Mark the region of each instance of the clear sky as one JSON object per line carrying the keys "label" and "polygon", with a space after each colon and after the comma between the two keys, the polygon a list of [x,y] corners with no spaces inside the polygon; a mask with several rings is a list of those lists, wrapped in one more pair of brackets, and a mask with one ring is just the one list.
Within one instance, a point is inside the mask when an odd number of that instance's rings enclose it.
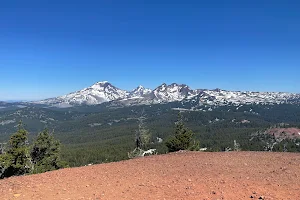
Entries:
{"label": "clear sky", "polygon": [[10,0],[1,2],[0,11],[0,100],[30,100],[58,96],[87,87],[98,81],[107,80],[119,88],[130,90],[141,84],[152,89],[164,82],[169,83],[184,83],[195,89],[199,88],[237,90],[300,92],[300,0],[293,0],[234,0],[211,1],[169,0],[100,0],[94,1],[84,0],[60,1],[54,0],[49,1],[43,0]]}

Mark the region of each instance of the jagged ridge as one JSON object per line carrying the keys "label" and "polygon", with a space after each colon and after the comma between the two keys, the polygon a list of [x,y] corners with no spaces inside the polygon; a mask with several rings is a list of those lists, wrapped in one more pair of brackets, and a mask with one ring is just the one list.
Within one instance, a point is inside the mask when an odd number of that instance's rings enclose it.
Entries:
{"label": "jagged ridge", "polygon": [[245,92],[237,91],[229,91],[218,89],[213,90],[199,89],[194,90],[184,84],[173,83],[169,85],[164,83],[153,90],[147,89],[140,85],[132,91],[128,91],[120,89],[106,81],[98,82],[91,86],[82,90],[78,91],[62,96],[44,100],[34,103],[44,104],[61,107],[76,105],[95,105],[107,102],[115,101],[120,102],[124,105],[151,104],[174,102],[175,101],[180,101],[185,104],[190,104],[194,106],[208,105],[245,104],[274,104],[291,103],[295,104],[300,102],[300,94],[287,93],[283,92],[253,92],[249,91]]}

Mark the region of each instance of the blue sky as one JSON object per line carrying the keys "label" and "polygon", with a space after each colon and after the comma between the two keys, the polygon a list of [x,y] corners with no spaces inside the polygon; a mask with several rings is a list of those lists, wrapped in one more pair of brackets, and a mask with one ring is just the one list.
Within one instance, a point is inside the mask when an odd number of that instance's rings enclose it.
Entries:
{"label": "blue sky", "polygon": [[148,1],[135,0],[95,1],[56,1],[33,1],[1,1],[0,15],[0,100],[25,100],[40,99],[61,95],[87,87],[98,81],[107,80],[117,87],[130,90],[140,84],[150,88],[154,88],[164,82],[169,83],[175,82],[188,84],[193,88],[218,88],[233,90],[277,91],[300,92],[299,82],[300,66],[300,4],[299,0],[291,1],[264,0],[226,1],[175,1],[154,0]]}

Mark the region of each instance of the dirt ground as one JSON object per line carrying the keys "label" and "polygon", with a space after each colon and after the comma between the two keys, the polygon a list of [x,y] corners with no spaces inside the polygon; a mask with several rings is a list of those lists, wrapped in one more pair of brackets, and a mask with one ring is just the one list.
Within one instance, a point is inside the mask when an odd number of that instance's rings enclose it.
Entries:
{"label": "dirt ground", "polygon": [[184,200],[195,199],[199,200],[210,199],[216,200],[226,199],[230,200],[251,199],[274,199],[295,200],[300,199],[300,154],[292,153],[250,152],[221,152],[217,153],[205,152],[179,152],[166,155],[157,155],[120,162],[65,169],[36,175],[9,178],[0,181],[0,199],[27,199],[31,200],[40,199],[91,199],[95,200],[106,199],[115,200],[124,199],[129,200],[133,199],[142,200],[171,200],[180,199]]}

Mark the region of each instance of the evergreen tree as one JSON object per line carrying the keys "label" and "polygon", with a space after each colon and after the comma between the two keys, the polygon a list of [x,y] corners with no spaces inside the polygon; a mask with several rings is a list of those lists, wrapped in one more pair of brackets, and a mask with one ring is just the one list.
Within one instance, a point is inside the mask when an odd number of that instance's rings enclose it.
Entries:
{"label": "evergreen tree", "polygon": [[62,168],[64,164],[62,162],[60,158],[61,145],[59,141],[55,139],[53,135],[49,134],[49,132],[46,128],[45,130],[38,134],[38,135],[34,143],[31,151],[31,155],[34,166],[34,170],[33,173],[40,173],[57,169]]}
{"label": "evergreen tree", "polygon": [[1,173],[2,171],[1,177],[7,177],[17,175],[23,175],[31,172],[31,171],[33,167],[30,156],[29,151],[28,137],[28,133],[23,127],[23,125],[21,121],[18,126],[18,131],[14,134],[11,137],[9,141],[9,148],[7,152],[1,155],[0,164],[1,162]]}
{"label": "evergreen tree", "polygon": [[173,137],[166,141],[166,145],[168,148],[169,152],[173,152],[176,151],[189,149],[190,145],[191,147],[192,138],[194,134],[192,131],[185,127],[184,123],[183,122],[182,116],[179,112],[178,119],[178,120],[176,123],[176,127],[175,132]]}

